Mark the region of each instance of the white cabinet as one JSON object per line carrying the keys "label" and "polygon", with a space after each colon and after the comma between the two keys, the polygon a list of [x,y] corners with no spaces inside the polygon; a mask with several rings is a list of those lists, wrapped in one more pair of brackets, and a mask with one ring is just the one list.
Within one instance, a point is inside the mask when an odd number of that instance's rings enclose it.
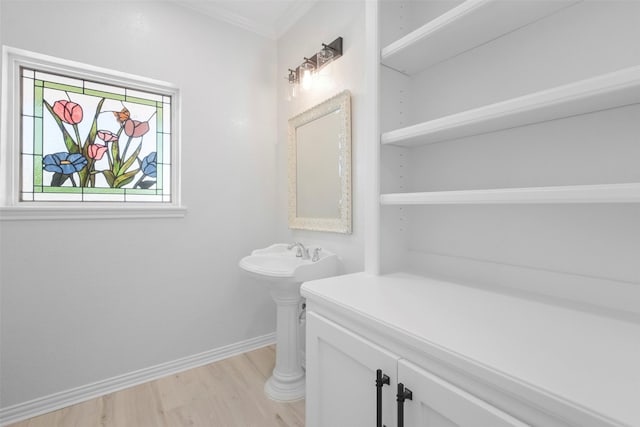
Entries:
{"label": "white cabinet", "polygon": [[[503,427],[523,427],[527,425],[500,410],[428,371],[321,316],[313,312],[307,317],[309,357],[307,364],[307,427],[361,427],[371,426],[402,427],[476,427],[480,426]],[[375,382],[381,375],[387,376],[384,384]]]}
{"label": "white cabinet", "polygon": [[[637,403],[640,387],[640,324],[601,316],[443,281],[408,274],[376,275],[358,273],[305,283],[300,290],[307,302],[307,427],[397,427],[399,383],[410,390],[413,396],[402,405],[406,427],[521,427],[525,425],[543,427],[640,427],[640,408]],[[377,370],[390,378],[381,388],[381,424],[377,424]]]}
{"label": "white cabinet", "polygon": [[437,376],[406,360],[401,359],[398,364],[398,382],[404,385],[411,391],[412,399],[405,402],[404,413],[404,425],[408,427],[475,427],[480,426],[503,427],[523,427],[527,425],[480,399]]}
{"label": "white cabinet", "polygon": [[307,360],[306,427],[343,427],[376,426],[377,404],[376,374],[379,369],[391,379],[389,384],[381,387],[382,423],[388,427],[394,426],[396,377],[395,373],[398,357],[371,342],[310,311],[307,316]]}

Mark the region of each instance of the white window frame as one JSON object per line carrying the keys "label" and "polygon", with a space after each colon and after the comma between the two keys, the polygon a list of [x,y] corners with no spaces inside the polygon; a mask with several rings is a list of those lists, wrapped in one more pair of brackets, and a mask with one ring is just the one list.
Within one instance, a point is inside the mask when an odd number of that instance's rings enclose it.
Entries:
{"label": "white window frame", "polygon": [[[54,57],[11,47],[2,46],[2,90],[0,128],[0,220],[82,219],[135,218],[155,218],[184,217],[187,209],[181,204],[180,191],[180,92],[177,86],[161,81]],[[109,84],[171,96],[171,202],[58,202],[20,201],[21,170],[20,166],[21,138],[21,93],[20,89],[21,79],[20,71],[22,67]]]}

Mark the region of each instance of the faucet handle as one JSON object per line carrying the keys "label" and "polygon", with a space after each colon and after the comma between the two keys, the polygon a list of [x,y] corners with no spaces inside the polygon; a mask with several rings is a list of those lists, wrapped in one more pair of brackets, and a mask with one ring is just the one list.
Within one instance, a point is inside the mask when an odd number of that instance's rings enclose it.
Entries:
{"label": "faucet handle", "polygon": [[318,247],[313,250],[313,254],[312,261],[315,262],[319,261],[320,257],[320,253],[322,249],[323,248]]}
{"label": "faucet handle", "polygon": [[302,257],[303,255],[302,250],[302,246],[299,242],[295,242],[288,245],[287,248],[289,250],[293,249],[295,246],[296,250],[296,257]]}

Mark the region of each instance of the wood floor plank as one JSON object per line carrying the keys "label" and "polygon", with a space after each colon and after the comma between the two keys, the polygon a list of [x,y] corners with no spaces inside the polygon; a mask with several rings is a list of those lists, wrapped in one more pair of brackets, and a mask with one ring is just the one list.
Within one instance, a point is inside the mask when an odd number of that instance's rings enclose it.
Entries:
{"label": "wood floor plank", "polygon": [[191,426],[240,427],[304,427],[304,400],[288,403],[275,402],[267,398],[263,391],[264,383],[271,374],[275,359],[275,346],[270,346],[250,352],[113,393],[14,424],[10,427],[185,427]]}
{"label": "wood floor plank", "polygon": [[259,371],[265,380],[270,377],[274,367],[275,363],[275,346],[267,346],[245,354],[243,355],[248,358],[256,367]]}
{"label": "wood floor plank", "polygon": [[112,416],[109,426],[128,427],[168,427],[164,415],[159,395],[154,389],[151,383],[145,383],[113,394],[113,407]]}
{"label": "wood floor plank", "polygon": [[99,425],[99,416],[103,409],[103,403],[102,399],[93,399],[62,410],[61,409],[59,419],[57,420],[57,424],[72,427],[82,427],[90,425]]}
{"label": "wood floor plank", "polygon": [[200,367],[183,372],[160,379],[153,382],[154,386],[158,391],[163,409],[169,411],[175,408],[188,405],[193,401],[197,401],[199,397],[207,392],[207,386],[201,380],[203,369],[204,368]]}

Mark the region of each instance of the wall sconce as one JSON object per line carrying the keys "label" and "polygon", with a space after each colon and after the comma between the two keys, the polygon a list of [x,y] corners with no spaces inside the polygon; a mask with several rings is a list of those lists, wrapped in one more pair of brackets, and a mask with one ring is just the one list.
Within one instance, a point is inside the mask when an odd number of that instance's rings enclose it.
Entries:
{"label": "wall sconce", "polygon": [[342,51],[343,41],[342,37],[339,37],[329,44],[322,43],[322,49],[315,54],[310,58],[304,57],[304,62],[294,70],[289,69],[287,95],[287,100],[297,97],[298,86],[301,86],[303,90],[308,90],[312,87],[317,74],[321,69],[336,59],[342,56]]}

